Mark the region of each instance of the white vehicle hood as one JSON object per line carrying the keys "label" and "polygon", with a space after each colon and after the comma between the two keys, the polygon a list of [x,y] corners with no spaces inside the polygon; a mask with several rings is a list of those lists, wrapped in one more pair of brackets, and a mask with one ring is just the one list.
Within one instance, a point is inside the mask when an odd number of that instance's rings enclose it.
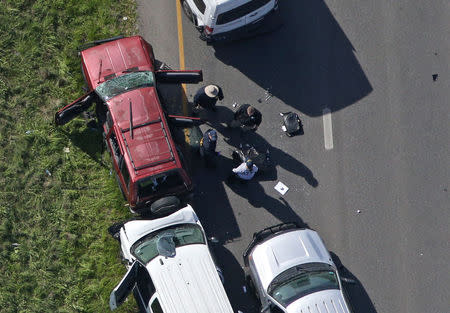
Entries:
{"label": "white vehicle hood", "polygon": [[144,236],[156,230],[176,224],[189,223],[198,223],[198,218],[193,209],[189,204],[185,208],[181,209],[170,215],[165,217],[159,218],[152,220],[136,220],[125,223],[125,224],[121,230],[121,243],[125,240],[127,241],[127,246],[130,246],[138,240]]}
{"label": "white vehicle hood", "polygon": [[176,255],[173,257],[167,257],[159,256],[154,259],[146,266],[158,293],[164,313],[209,313],[213,312],[218,313],[233,313],[233,311],[208,249],[207,245],[203,244],[194,244],[176,248]]}
{"label": "white vehicle hood", "polygon": [[297,300],[292,303],[286,308],[288,313],[321,313],[325,312],[334,313],[351,313],[342,294],[341,290],[324,290],[303,297]]}
{"label": "white vehicle hood", "polygon": [[302,229],[285,233],[274,237],[257,245],[251,252],[251,258],[253,262],[264,289],[267,290],[268,286],[273,279],[282,272],[294,266],[313,262],[317,262],[329,264],[334,266],[330,256],[321,239],[315,231],[308,229]]}

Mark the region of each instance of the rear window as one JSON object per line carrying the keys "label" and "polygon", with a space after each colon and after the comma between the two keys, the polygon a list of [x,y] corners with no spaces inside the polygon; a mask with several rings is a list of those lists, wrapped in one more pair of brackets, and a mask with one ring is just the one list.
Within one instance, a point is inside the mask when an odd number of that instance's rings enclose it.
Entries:
{"label": "rear window", "polygon": [[206,6],[203,0],[193,0],[193,1],[200,12],[203,14],[205,13],[205,10]]}
{"label": "rear window", "polygon": [[151,196],[155,194],[159,194],[167,192],[172,188],[182,186],[184,182],[179,172],[176,169],[175,171],[171,171],[163,174],[153,176],[139,180],[137,184],[138,186],[138,197],[143,198]]}
{"label": "rear window", "polygon": [[256,10],[260,8],[270,2],[272,0],[252,0],[242,5],[231,10],[218,15],[216,24],[219,25],[228,23],[232,21],[240,18],[247,15]]}

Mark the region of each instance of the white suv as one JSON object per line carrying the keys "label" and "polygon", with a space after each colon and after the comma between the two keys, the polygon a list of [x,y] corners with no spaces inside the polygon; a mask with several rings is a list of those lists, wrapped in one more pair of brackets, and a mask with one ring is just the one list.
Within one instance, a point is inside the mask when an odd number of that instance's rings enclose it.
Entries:
{"label": "white suv", "polygon": [[187,16],[201,32],[200,38],[210,43],[215,41],[236,39],[256,33],[271,13],[275,12],[278,8],[278,0],[181,0],[184,12]]}
{"label": "white suv", "polygon": [[254,234],[253,240],[244,253],[244,262],[249,272],[248,282],[261,302],[262,308],[261,312],[285,312],[290,313],[309,312],[314,313],[323,312],[346,313],[351,312],[350,308],[343,291],[343,287],[337,269],[317,232],[309,229],[300,228],[294,223],[286,223],[270,227]]}
{"label": "white suv", "polygon": [[192,207],[188,205],[168,216],[153,220],[135,220],[110,227],[110,232],[115,238],[120,240],[122,258],[127,262],[128,271],[116,288],[110,294],[110,308],[114,311],[127,297],[132,290],[141,312],[154,313],[208,313],[212,312],[225,313],[233,313],[232,308],[223,286],[220,271],[216,266],[210,253],[204,231]]}

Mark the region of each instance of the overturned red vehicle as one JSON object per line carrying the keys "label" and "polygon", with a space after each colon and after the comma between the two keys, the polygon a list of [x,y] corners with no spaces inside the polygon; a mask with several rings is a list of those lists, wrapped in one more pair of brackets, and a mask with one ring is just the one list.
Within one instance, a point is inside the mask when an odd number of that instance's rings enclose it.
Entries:
{"label": "overturned red vehicle", "polygon": [[55,115],[55,124],[60,125],[65,124],[90,107],[95,103],[95,110],[107,148],[110,153],[119,186],[133,211],[142,214],[165,215],[177,210],[181,201],[193,191],[193,184],[188,172],[180,149],[173,138],[169,127],[189,123],[199,123],[199,119],[168,115],[164,110],[156,87],[156,83],[197,83],[202,81],[202,71],[176,71],[155,69],[155,59],[151,45],[139,36],[125,38],[119,37],[94,42],[91,47],[80,52],[83,75],[89,89],[88,93],[58,111]]}

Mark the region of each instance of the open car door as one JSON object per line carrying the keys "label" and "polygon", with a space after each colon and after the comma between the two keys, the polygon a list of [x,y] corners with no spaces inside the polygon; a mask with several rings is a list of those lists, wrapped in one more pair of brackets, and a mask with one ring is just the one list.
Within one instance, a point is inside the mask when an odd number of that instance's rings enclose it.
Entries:
{"label": "open car door", "polygon": [[155,78],[158,83],[182,83],[195,84],[203,81],[203,76],[201,70],[160,70],[155,72]]}
{"label": "open car door", "polygon": [[67,123],[83,112],[87,110],[95,101],[96,97],[95,91],[92,90],[79,98],[73,102],[65,106],[61,109],[55,114],[55,121],[56,125],[63,125]]}
{"label": "open car door", "polygon": [[137,272],[139,264],[136,260],[134,262],[125,275],[118,285],[114,288],[110,295],[110,300],[109,304],[111,310],[114,310],[124,302],[127,297],[132,291],[136,283],[137,276]]}

